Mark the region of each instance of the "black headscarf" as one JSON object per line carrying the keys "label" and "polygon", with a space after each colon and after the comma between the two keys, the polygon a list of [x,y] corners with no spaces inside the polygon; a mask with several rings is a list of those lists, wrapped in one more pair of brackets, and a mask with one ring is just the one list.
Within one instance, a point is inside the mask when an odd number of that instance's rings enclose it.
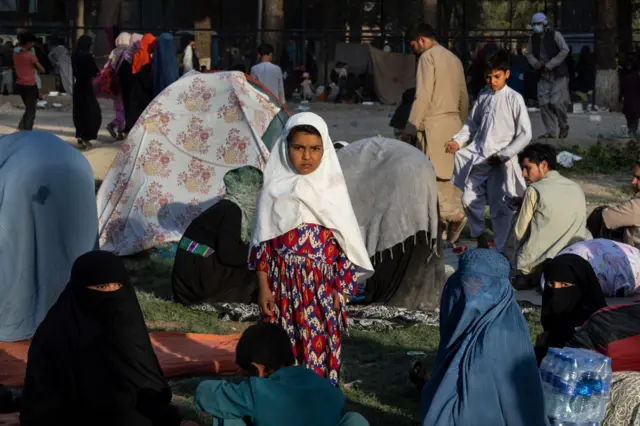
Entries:
{"label": "black headscarf", "polygon": [[88,35],[85,34],[80,37],[77,41],[75,50],[76,54],[85,54],[90,53],[90,50],[93,42],[92,38]]}
{"label": "black headscarf", "polygon": [[606,306],[606,302],[597,277],[589,262],[576,254],[562,254],[546,264],[544,271],[545,281],[570,283],[575,285],[558,289],[545,285],[543,296],[541,321],[544,329],[548,334],[547,342],[549,347],[564,347],[573,335],[576,327],[581,326],[596,311]]}
{"label": "black headscarf", "polygon": [[[90,414],[92,419],[104,414],[125,424],[118,416],[127,416],[131,411],[150,419],[162,414],[171,401],[171,393],[152,347],[140,307],[122,261],[112,253],[95,251],[83,255],[76,260],[72,269],[70,282],[37,330],[30,348],[25,383],[22,417],[22,425],[37,424],[44,420],[67,420]],[[119,290],[107,292],[87,288],[111,283],[123,284]]]}

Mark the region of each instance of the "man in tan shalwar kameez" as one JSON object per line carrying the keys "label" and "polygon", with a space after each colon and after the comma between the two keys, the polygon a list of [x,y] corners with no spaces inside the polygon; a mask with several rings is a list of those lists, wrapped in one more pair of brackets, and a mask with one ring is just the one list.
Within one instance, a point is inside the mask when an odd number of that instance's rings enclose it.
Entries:
{"label": "man in tan shalwar kameez", "polygon": [[440,218],[447,232],[447,241],[453,245],[457,240],[466,222],[461,203],[461,191],[451,182],[454,166],[454,155],[445,152],[445,145],[462,127],[468,115],[469,102],[463,66],[455,54],[440,45],[435,39],[435,33],[432,27],[426,24],[422,24],[407,34],[409,43],[415,54],[419,55],[416,79],[416,95],[405,131],[406,135],[403,140],[409,139],[430,158],[435,170],[437,178]]}

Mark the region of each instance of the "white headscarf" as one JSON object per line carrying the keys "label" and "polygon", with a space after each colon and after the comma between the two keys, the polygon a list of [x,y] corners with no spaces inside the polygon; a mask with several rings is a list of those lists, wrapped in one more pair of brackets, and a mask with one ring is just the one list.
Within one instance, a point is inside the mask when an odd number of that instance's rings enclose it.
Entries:
{"label": "white headscarf", "polygon": [[112,51],[110,54],[109,59],[113,68],[117,68],[119,64],[121,57],[125,50],[129,49],[131,44],[132,35],[127,32],[121,32],[116,39],[115,42],[116,47]]}
{"label": "white headscarf", "polygon": [[[282,235],[304,223],[317,224],[330,229],[349,260],[358,267],[364,279],[372,275],[373,270],[356,217],[353,210],[344,177],[324,119],[315,114],[306,112],[295,115],[288,120],[285,128],[274,145],[264,172],[264,183],[258,202],[256,220],[251,239],[252,246]],[[292,128],[301,125],[309,125],[318,130],[322,137],[324,153],[318,169],[307,175],[300,175],[293,168],[289,160],[287,137]]]}

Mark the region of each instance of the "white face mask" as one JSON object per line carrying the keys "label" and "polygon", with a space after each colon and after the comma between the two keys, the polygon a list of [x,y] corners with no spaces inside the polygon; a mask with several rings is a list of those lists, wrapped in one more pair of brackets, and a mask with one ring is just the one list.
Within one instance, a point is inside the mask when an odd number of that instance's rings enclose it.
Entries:
{"label": "white face mask", "polygon": [[533,25],[533,31],[536,33],[542,33],[544,31],[544,27],[543,24],[537,24]]}

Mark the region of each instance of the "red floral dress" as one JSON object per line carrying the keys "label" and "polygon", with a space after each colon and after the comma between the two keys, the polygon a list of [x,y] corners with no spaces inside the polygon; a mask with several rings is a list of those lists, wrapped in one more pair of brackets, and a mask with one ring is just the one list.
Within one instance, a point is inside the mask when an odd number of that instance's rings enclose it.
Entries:
{"label": "red floral dress", "polygon": [[345,307],[337,314],[333,307],[332,289],[348,295],[355,295],[356,267],[348,259],[339,246],[333,234],[329,229],[313,224],[303,224],[285,234],[260,244],[252,250],[249,268],[267,272],[276,307],[274,316],[266,320],[280,325],[286,330],[292,342],[294,354],[300,364],[312,369],[318,374],[329,379],[333,385],[338,386],[341,358],[341,337],[347,326]]}

